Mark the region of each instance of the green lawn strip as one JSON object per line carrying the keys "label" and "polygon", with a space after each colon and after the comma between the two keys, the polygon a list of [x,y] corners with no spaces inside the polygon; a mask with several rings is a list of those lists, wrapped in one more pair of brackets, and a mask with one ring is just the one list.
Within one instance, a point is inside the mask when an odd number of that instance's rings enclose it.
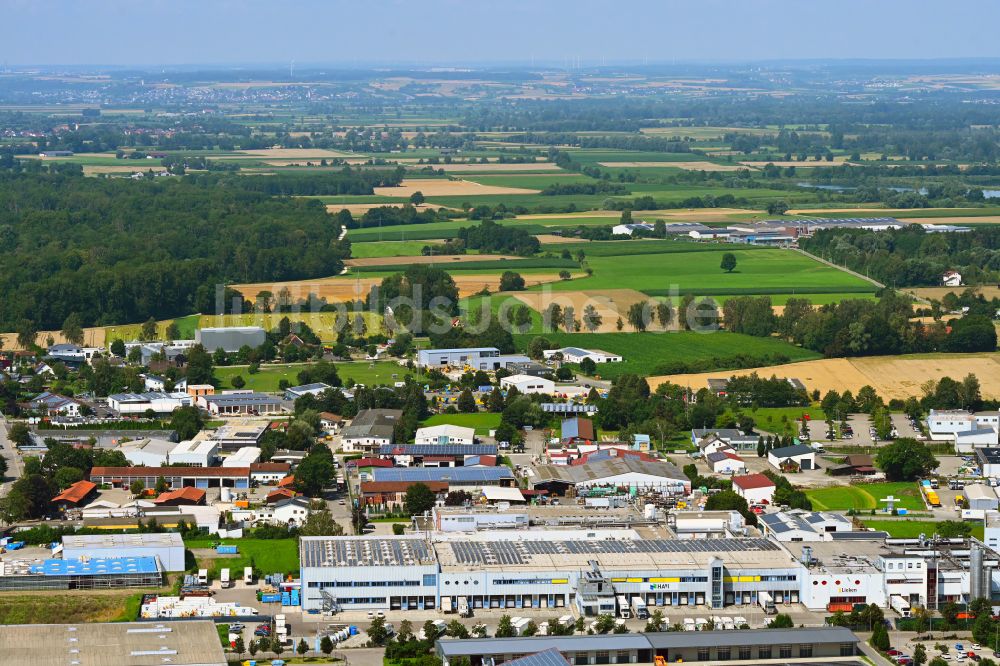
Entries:
{"label": "green lawn strip", "polygon": [[818,405],[807,407],[760,408],[753,410],[743,410],[753,417],[757,428],[772,433],[798,435],[800,428],[799,421],[804,415],[808,415],[812,421],[824,421],[826,417],[822,409]]}
{"label": "green lawn strip", "polygon": [[141,593],[101,591],[75,591],[67,592],[48,590],[41,593],[0,594],[0,624],[61,624],[81,622],[110,622],[133,621],[138,614],[138,609],[141,602]]}
{"label": "green lawn strip", "polygon": [[484,436],[489,434],[489,430],[499,427],[501,415],[497,413],[481,412],[477,413],[437,414],[430,417],[421,423],[422,427],[446,424],[474,428],[476,435]]}
{"label": "green lawn strip", "polygon": [[[223,389],[232,388],[232,379],[239,374],[245,381],[244,389],[273,393],[280,391],[279,384],[283,378],[292,386],[300,385],[297,374],[311,364],[305,363],[262,366],[257,374],[249,374],[249,366],[228,366],[215,368],[215,375]],[[391,384],[397,381],[402,381],[407,374],[416,376],[416,373],[394,362],[388,361],[353,361],[334,363],[345,386],[348,379],[353,379],[355,383],[368,385]]]}
{"label": "green lawn strip", "polygon": [[[865,525],[873,530],[885,531],[893,538],[917,538],[921,533],[929,537],[936,533],[937,522],[933,521],[898,519],[875,519],[861,518]],[[981,541],[984,537],[984,526],[980,523],[974,523],[972,527],[972,535]]]}
{"label": "green lawn strip", "polygon": [[205,558],[211,561],[207,565],[210,577],[217,579],[222,568],[230,568],[232,577],[241,577],[244,567],[253,566],[260,574],[284,573],[297,573],[299,570],[298,539],[264,539],[242,538],[238,539],[190,539],[185,541],[185,547],[190,550],[195,549],[212,549],[213,542],[238,546],[239,551],[238,555],[216,555]]}
{"label": "green lawn strip", "polygon": [[879,500],[892,496],[896,498],[895,507],[916,511],[922,510],[926,508],[920,494],[917,484],[908,482],[887,482],[882,483],[847,485],[805,490],[815,510],[880,510],[887,505]]}

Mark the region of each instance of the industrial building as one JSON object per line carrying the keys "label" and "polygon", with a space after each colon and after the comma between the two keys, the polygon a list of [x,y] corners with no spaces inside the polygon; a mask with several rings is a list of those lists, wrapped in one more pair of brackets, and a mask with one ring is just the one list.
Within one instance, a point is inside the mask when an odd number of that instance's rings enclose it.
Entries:
{"label": "industrial building", "polygon": [[216,416],[239,415],[258,415],[277,414],[283,411],[282,402],[278,398],[265,394],[249,391],[245,392],[232,392],[215,395],[202,396],[198,398],[198,406]]}
{"label": "industrial building", "polygon": [[74,559],[14,560],[9,559],[0,561],[0,590],[11,591],[93,589],[106,589],[140,587],[157,587],[163,584],[163,572],[156,557],[113,557],[109,558]]}
{"label": "industrial building", "polygon": [[[435,650],[445,666],[468,659],[472,666],[486,666],[503,663],[519,664],[524,661],[526,666],[559,666],[567,662],[574,665],[652,663],[659,657],[671,663],[740,661],[744,663],[762,663],[780,659],[782,663],[818,663],[828,659],[845,666],[860,666],[865,661],[843,659],[860,654],[859,639],[851,630],[843,627],[799,628],[758,631],[728,631],[662,632],[631,634],[548,636],[501,638],[441,639],[436,642]],[[518,661],[521,655],[534,655]]]}
{"label": "industrial building", "polygon": [[217,445],[219,450],[225,452],[238,450],[244,447],[251,446],[259,447],[260,442],[268,428],[268,422],[238,421],[221,426],[209,435],[204,430],[196,436],[195,441],[201,439],[204,433],[206,437]]}
{"label": "industrial building", "polygon": [[550,395],[555,393],[555,384],[553,381],[543,377],[535,377],[528,375],[511,375],[500,380],[500,386],[502,390],[509,390],[514,387],[522,394],[541,394]]}
{"label": "industrial building", "polygon": [[745,607],[748,612],[767,598],[779,606],[800,603],[810,610],[833,611],[871,602],[883,608],[917,605],[932,608],[949,601],[964,603],[1000,589],[1000,556],[975,540],[886,539],[881,533],[849,533],[823,541],[803,542],[741,537],[646,538],[636,529],[519,530],[532,507],[518,508],[506,525],[497,512],[491,526],[460,528],[473,514],[489,515],[487,511],[455,510],[456,522],[428,537],[302,537],[300,544],[304,610],[422,610],[454,606],[462,596],[472,609],[571,608],[584,617],[615,611],[617,595],[640,599],[649,606],[663,609]]}
{"label": "industrial building", "polygon": [[475,430],[471,428],[448,424],[418,428],[415,435],[415,445],[470,445],[474,443]]}
{"label": "industrial building", "polygon": [[159,533],[81,535],[67,535],[62,537],[63,560],[92,560],[98,558],[156,558],[165,572],[185,571],[184,545],[180,534],[169,532]]}
{"label": "industrial building", "polygon": [[305,395],[310,395],[317,396],[334,387],[324,383],[319,382],[287,388],[284,395],[285,399],[293,401]]}
{"label": "industrial building", "polygon": [[127,488],[136,480],[142,481],[147,488],[153,488],[162,476],[171,488],[190,486],[201,488],[223,487],[234,488],[250,488],[250,467],[231,468],[217,467],[200,468],[196,467],[102,467],[96,466],[91,469],[90,480],[99,485],[107,485]]}
{"label": "industrial building", "polygon": [[220,348],[228,353],[237,352],[241,347],[246,346],[255,349],[265,342],[266,334],[263,328],[251,326],[245,327],[229,327],[203,328],[195,330],[195,341],[203,346],[207,352],[211,353]]}
{"label": "industrial building", "polygon": [[144,393],[121,393],[108,396],[108,407],[121,415],[140,415],[150,411],[160,414],[168,414],[182,407],[193,406],[193,398],[185,392],[175,392],[171,393],[159,392],[146,392]]}
{"label": "industrial building", "polygon": [[530,482],[532,488],[548,490],[552,494],[565,495],[570,488],[578,492],[600,488],[634,492],[643,491],[683,495],[690,493],[691,481],[674,465],[668,462],[644,460],[637,455],[609,455],[617,451],[610,451],[608,458],[576,465],[563,465],[547,464],[535,466]]}
{"label": "industrial building", "polygon": [[32,666],[115,666],[119,665],[142,666],[226,666],[227,662],[214,624],[210,619],[181,622],[92,623],[33,625],[0,625],[0,650],[4,663]]}
{"label": "industrial building", "polygon": [[462,368],[467,366],[475,370],[481,370],[488,371],[507,368],[510,364],[531,362],[530,358],[523,355],[501,354],[499,349],[494,347],[475,348],[435,349],[420,350],[417,352],[416,365],[423,368],[439,368],[452,366]]}
{"label": "industrial building", "polygon": [[170,464],[175,464],[199,467],[209,467],[213,465],[218,456],[219,445],[213,440],[190,440],[177,443],[170,453],[169,460]]}
{"label": "industrial building", "polygon": [[161,439],[144,438],[122,443],[119,448],[129,463],[138,466],[160,467],[171,463],[170,456],[171,452],[177,447],[176,443]]}
{"label": "industrial building", "polygon": [[565,362],[579,364],[585,359],[589,359],[596,364],[615,362],[621,362],[624,358],[618,354],[614,354],[598,349],[593,350],[576,347],[565,347],[558,349],[544,350],[543,355],[546,360],[551,360],[558,355]]}
{"label": "industrial building", "polygon": [[454,444],[450,445],[434,444],[416,444],[412,445],[388,445],[380,447],[377,453],[381,457],[398,466],[449,467],[459,467],[469,465],[473,458],[479,459],[478,464],[482,464],[482,459],[486,457],[492,457],[495,466],[498,447],[493,444]]}
{"label": "industrial building", "polygon": [[239,467],[250,467],[259,461],[262,452],[260,448],[249,446],[241,448],[234,452],[224,457],[221,464],[222,467],[230,468]]}

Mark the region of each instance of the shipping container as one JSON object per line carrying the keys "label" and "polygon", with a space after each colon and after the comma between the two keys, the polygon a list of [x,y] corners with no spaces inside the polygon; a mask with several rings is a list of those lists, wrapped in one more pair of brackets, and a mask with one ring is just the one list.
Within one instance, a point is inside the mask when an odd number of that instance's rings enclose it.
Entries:
{"label": "shipping container", "polygon": [[219,545],[216,549],[217,554],[238,554],[238,547],[235,545]]}

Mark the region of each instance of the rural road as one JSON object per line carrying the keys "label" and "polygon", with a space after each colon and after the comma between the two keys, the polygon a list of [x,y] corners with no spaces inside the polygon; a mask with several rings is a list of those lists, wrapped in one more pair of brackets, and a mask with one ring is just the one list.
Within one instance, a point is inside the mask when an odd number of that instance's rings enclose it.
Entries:
{"label": "rural road", "polygon": [[793,248],[797,251],[819,262],[836,269],[852,275],[870,283],[879,288],[885,288],[884,284],[874,279],[845,267],[834,263],[800,248]]}

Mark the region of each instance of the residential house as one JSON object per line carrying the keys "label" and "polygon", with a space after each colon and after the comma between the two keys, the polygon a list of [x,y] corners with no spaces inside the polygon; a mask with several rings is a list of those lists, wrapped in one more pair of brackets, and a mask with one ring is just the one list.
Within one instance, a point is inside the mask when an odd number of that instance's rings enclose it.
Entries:
{"label": "residential house", "polygon": [[319,416],[321,429],[328,434],[334,435],[338,433],[343,425],[344,419],[342,416],[328,412],[320,412]]}
{"label": "residential house", "polygon": [[948,270],[941,275],[941,282],[942,286],[951,287],[957,287],[962,285],[962,276],[959,272],[952,270]]}
{"label": "residential house", "polygon": [[705,459],[713,473],[729,475],[746,472],[746,467],[742,458],[730,451],[720,451],[722,450],[707,455]]}
{"label": "residential house", "polygon": [[43,392],[29,402],[29,408],[34,411],[51,416],[80,416],[83,403],[72,398],[48,392]]}
{"label": "residential house", "polygon": [[714,436],[727,444],[735,451],[756,451],[757,446],[760,436],[756,434],[745,434],[736,429],[728,428],[696,428],[691,430],[691,440],[692,444],[698,445],[701,440],[709,436]]}
{"label": "residential house", "polygon": [[275,462],[259,462],[250,464],[251,481],[260,484],[269,484],[276,483],[287,476],[291,470],[291,465],[283,462]]}
{"label": "residential house", "polygon": [[837,476],[875,476],[878,472],[874,465],[872,456],[864,454],[851,454],[846,456],[843,463],[830,469],[831,474]]}
{"label": "residential house", "polygon": [[472,445],[475,440],[475,429],[449,424],[434,425],[417,429],[415,437],[415,444],[420,445],[432,444],[441,445]]}
{"label": "residential house", "polygon": [[395,426],[402,416],[402,410],[392,409],[366,409],[359,412],[349,425],[344,428],[341,439],[342,449],[346,452],[366,452],[377,451],[381,446],[392,444]]}

